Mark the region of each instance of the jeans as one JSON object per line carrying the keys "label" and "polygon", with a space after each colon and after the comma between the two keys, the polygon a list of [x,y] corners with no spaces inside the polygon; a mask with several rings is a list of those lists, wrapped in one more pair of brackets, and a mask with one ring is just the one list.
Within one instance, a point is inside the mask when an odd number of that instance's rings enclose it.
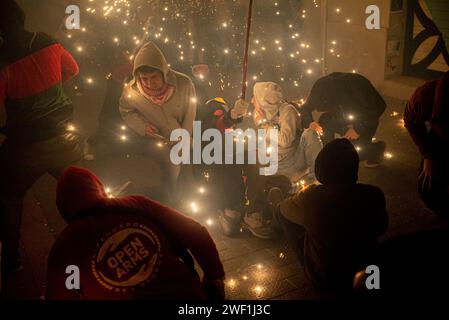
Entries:
{"label": "jeans", "polygon": [[0,146],[0,239],[3,246],[5,259],[11,259],[12,262],[19,257],[19,248],[20,230],[22,218],[23,201],[26,193],[39,178],[46,173],[49,173],[56,178],[69,166],[82,159],[82,153],[80,139],[77,135],[68,133],[58,137],[28,145],[20,144],[7,140]]}

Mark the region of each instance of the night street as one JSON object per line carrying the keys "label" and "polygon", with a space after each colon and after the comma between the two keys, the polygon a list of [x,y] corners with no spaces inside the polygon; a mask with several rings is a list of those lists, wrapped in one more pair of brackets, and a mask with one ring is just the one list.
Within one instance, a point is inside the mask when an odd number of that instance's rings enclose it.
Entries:
{"label": "night street", "polygon": [[[274,241],[257,239],[247,232],[241,233],[237,238],[228,238],[222,235],[218,221],[213,212],[202,212],[193,218],[206,225],[208,219],[213,219],[213,225],[208,227],[214,238],[227,274],[226,287],[228,299],[309,299],[318,298],[311,288],[307,286],[302,269],[293,255],[288,253]],[[388,99],[388,108],[383,117],[376,138],[387,142],[387,153],[391,153],[392,159],[386,159],[381,167],[372,169],[361,167],[360,177],[362,183],[368,183],[381,187],[386,197],[390,223],[385,239],[399,235],[439,229],[447,227],[447,222],[428,211],[417,196],[416,178],[419,165],[419,155],[402,124],[402,113],[405,105],[403,101]],[[25,270],[5,283],[5,294],[10,298],[36,299],[44,295],[47,254],[55,238],[65,226],[55,207],[55,180],[49,176],[44,176],[33,188],[27,196],[22,230]],[[125,154],[121,159],[104,159],[89,163],[84,162],[80,164],[91,169],[111,186],[121,185],[128,181],[133,181],[127,193],[143,193],[158,184],[158,168],[148,160],[138,157],[126,158]],[[78,120],[88,122],[87,103],[77,115]]]}

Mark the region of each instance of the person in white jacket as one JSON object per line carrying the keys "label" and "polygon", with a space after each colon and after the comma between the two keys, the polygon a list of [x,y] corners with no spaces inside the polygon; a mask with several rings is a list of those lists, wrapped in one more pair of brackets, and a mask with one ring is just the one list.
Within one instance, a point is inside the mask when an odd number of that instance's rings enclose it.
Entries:
{"label": "person in white jacket", "polygon": [[176,188],[181,166],[173,164],[170,160],[170,136],[172,131],[178,129],[185,129],[192,135],[193,122],[195,119],[197,106],[196,101],[196,95],[193,82],[188,76],[170,69],[165,57],[159,48],[154,43],[149,42],[140,49],[135,58],[133,72],[133,79],[125,87],[120,102],[120,113],[127,126],[135,132],[146,144],[140,149],[160,164],[167,195],[171,198],[176,197]]}
{"label": "person in white jacket", "polygon": [[254,89],[252,102],[254,106],[254,121],[257,126],[276,128],[278,131],[278,168],[277,175],[282,175],[287,176],[292,182],[296,182],[301,178],[305,176],[309,183],[315,181],[314,170],[314,166],[316,157],[323,147],[319,134],[314,129],[306,129],[302,132],[300,117],[299,113],[293,105],[284,101],[281,87],[277,84],[272,82],[260,82],[255,84]]}
{"label": "person in white jacket", "polygon": [[[291,184],[303,180],[308,184],[316,182],[314,166],[316,158],[323,147],[322,140],[315,129],[306,129],[302,131],[300,117],[294,106],[284,101],[281,87],[277,84],[272,82],[259,82],[254,85],[252,103],[253,107],[253,119],[248,118],[240,124],[240,129],[257,128],[262,128],[266,130],[278,129],[278,161],[277,165],[278,169],[274,176],[260,176],[259,165],[252,165],[246,164],[244,170],[248,179],[248,187],[247,194],[250,204],[248,212],[243,218],[243,224],[254,236],[265,239],[271,239],[276,236],[273,227],[266,223],[272,218],[264,216],[265,209],[270,201],[269,196],[271,189],[278,189],[285,197],[290,190]],[[238,212],[228,211],[224,212],[220,219],[221,224],[226,233],[231,234],[239,224],[242,214]],[[231,118],[236,119],[248,114],[249,103],[241,99],[236,102],[234,107],[230,112]]]}

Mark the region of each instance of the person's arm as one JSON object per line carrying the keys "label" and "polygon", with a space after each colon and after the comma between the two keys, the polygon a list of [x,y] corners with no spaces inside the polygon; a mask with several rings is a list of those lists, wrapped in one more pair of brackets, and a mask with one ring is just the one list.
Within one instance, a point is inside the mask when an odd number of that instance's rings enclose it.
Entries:
{"label": "person's arm", "polygon": [[128,98],[129,88],[127,88],[128,90],[125,89],[120,100],[119,110],[122,118],[128,127],[134,131],[141,136],[145,136],[146,132],[147,122],[134,105],[131,100],[132,98]]}
{"label": "person's arm", "polygon": [[192,135],[193,129],[193,121],[195,120],[197,109],[197,101],[195,88],[193,83],[190,80],[188,93],[186,99],[188,99],[185,104],[184,107],[184,113],[183,117],[182,128],[186,130]]}
{"label": "person's arm", "polygon": [[423,107],[421,103],[412,98],[407,104],[404,114],[404,121],[405,127],[408,131],[412,139],[417,146],[422,157],[426,158],[430,157],[430,145],[428,139],[428,131],[423,116]]}
{"label": "person's arm", "polygon": [[203,281],[223,280],[225,275],[223,266],[220,260],[219,255],[214,242],[206,228],[190,218],[174,210],[141,196],[136,196],[119,199],[121,204],[145,211],[162,226],[165,231],[169,233],[170,238],[182,246],[190,251],[204,272],[204,277]]}
{"label": "person's arm", "polygon": [[288,106],[285,111],[281,113],[279,121],[280,125],[280,130],[278,138],[278,146],[283,148],[287,148],[294,142],[297,137],[297,130],[299,122],[299,118],[297,112],[292,106]]}
{"label": "person's arm", "polygon": [[373,85],[370,81],[367,80],[367,94],[368,100],[367,100],[369,107],[370,105],[368,112],[370,117],[372,117],[376,119],[377,120],[382,116],[386,109],[387,105],[384,99],[378,91]]}
{"label": "person's arm", "polygon": [[284,218],[285,218],[293,223],[304,226],[305,224],[305,213],[304,198],[306,190],[299,192],[295,195],[281,202],[280,207],[280,211]]}
{"label": "person's arm", "polygon": [[66,50],[62,47],[61,46],[62,50],[61,58],[62,74],[62,81],[65,82],[71,79],[76,76],[79,72],[79,68],[77,63],[71,54]]}
{"label": "person's arm", "polygon": [[0,72],[0,109],[4,107],[5,103],[6,95],[6,80],[3,72]]}
{"label": "person's arm", "polygon": [[346,118],[347,124],[352,127],[356,131],[358,135],[362,135],[371,134],[372,128],[377,127],[380,118],[385,111],[387,106],[384,99],[370,81],[364,77],[359,75],[354,75],[355,78],[351,78],[347,80],[347,88],[346,96],[342,98],[343,104],[343,108],[345,112],[345,116],[348,117],[352,112],[356,119],[353,120]]}

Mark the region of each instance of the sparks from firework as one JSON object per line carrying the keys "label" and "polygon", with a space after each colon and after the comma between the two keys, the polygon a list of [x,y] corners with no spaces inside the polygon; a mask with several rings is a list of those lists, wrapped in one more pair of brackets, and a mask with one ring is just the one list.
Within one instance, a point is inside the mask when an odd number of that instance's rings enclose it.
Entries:
{"label": "sparks from firework", "polygon": [[[236,39],[243,36],[242,27],[243,20],[236,18],[247,6],[240,3],[229,7],[227,3],[218,1],[205,4],[203,1],[150,1],[146,3],[142,1],[116,0],[115,1],[106,0],[102,1],[89,1],[84,11],[90,13],[84,21],[86,25],[82,27],[81,33],[74,33],[66,34],[68,38],[76,37],[77,51],[84,52],[86,47],[96,52],[103,43],[101,34],[99,34],[96,43],[92,43],[95,34],[93,30],[98,30],[102,19],[107,26],[108,32],[115,33],[112,37],[114,43],[122,45],[122,38],[126,38],[128,34],[132,33],[131,42],[138,45],[148,40],[152,40],[159,44],[165,45],[169,52],[172,45],[179,52],[178,57],[180,61],[190,62],[193,56],[198,55],[198,50],[204,59],[208,51],[211,58],[216,58],[214,54],[214,48],[208,50],[203,46],[197,46],[201,39],[200,31],[188,27],[186,32],[180,32],[176,29],[178,25],[184,27],[196,16],[209,19],[213,16],[219,17],[215,20],[218,27],[210,29],[210,33],[221,32],[225,38]],[[254,55],[264,52],[263,59],[275,56],[271,50],[283,52],[285,47],[308,49],[312,47],[297,29],[301,25],[300,20],[306,17],[306,11],[302,10],[302,16],[293,23],[289,23],[285,26],[290,30],[288,36],[269,36],[272,30],[267,30],[264,25],[256,25],[253,32],[253,46],[250,52]],[[291,68],[288,61],[284,61],[285,55],[292,58],[292,62],[299,58],[301,54],[305,57],[309,54],[305,51],[293,50],[293,52],[282,53],[280,57],[280,67],[286,69]],[[300,71],[298,79],[281,76],[277,80],[298,88],[303,77]],[[241,45],[237,45],[232,51],[232,56],[240,61],[242,52]],[[272,14],[279,17],[286,9],[278,4]],[[307,63],[302,73],[309,76],[316,73]],[[322,63],[324,57],[308,57],[307,62]],[[228,81],[227,85],[219,88],[237,88],[239,84]],[[223,48],[224,55],[231,55],[231,49]],[[152,12],[151,16],[145,16],[144,12]],[[343,10],[337,7],[335,12],[339,13]],[[185,47],[190,48],[190,52],[183,51]],[[252,81],[257,81],[260,77],[253,77]],[[336,44],[338,40],[332,40],[332,45]],[[319,8],[318,4],[314,1],[314,7]],[[274,42],[274,46],[267,45],[272,41]],[[133,51],[133,47],[129,47],[127,51]],[[219,68],[225,68],[224,65],[219,64]],[[89,34],[90,38],[80,35]],[[92,60],[92,55],[85,58]],[[261,71],[260,76],[266,76]],[[348,22],[352,20],[347,17]],[[131,54],[130,59],[134,59]]]}

